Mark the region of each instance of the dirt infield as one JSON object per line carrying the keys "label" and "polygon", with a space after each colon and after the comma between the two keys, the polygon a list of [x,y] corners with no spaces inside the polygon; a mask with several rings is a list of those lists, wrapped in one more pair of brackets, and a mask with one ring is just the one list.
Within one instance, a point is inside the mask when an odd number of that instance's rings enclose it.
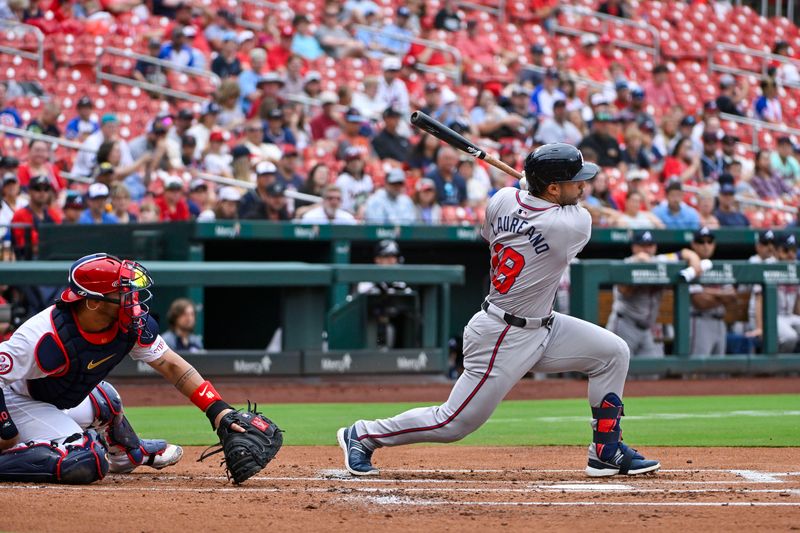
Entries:
{"label": "dirt infield", "polygon": [[[386,377],[373,376],[362,379],[341,377],[321,379],[257,378],[217,378],[213,380],[216,387],[229,403],[243,403],[248,399],[257,401],[262,406],[270,403],[335,402],[442,402],[449,394],[454,382],[427,376],[406,376]],[[694,380],[678,379],[652,381],[634,380],[626,384],[625,396],[676,396],[701,395],[800,393],[800,377],[772,377],[768,378],[739,378]],[[112,379],[127,406],[167,405],[184,405],[187,401],[170,385],[160,378],[131,380]],[[586,397],[587,381],[578,379],[556,379],[536,380],[526,379],[516,385],[505,399],[549,399]]]}
{"label": "dirt infield", "polygon": [[800,530],[800,463],[797,449],[649,448],[646,453],[661,460],[663,471],[653,475],[596,480],[584,477],[585,447],[487,448],[452,446],[414,446],[378,451],[375,463],[384,470],[379,478],[355,479],[343,473],[340,449],[331,447],[286,447],[267,470],[238,488],[228,483],[215,461],[194,462],[201,449],[190,448],[181,463],[167,470],[108,476],[104,481],[88,487],[2,485],[3,531],[33,532],[224,531],[404,531],[530,531],[542,528],[553,531],[615,531],[626,530],[673,531]]}

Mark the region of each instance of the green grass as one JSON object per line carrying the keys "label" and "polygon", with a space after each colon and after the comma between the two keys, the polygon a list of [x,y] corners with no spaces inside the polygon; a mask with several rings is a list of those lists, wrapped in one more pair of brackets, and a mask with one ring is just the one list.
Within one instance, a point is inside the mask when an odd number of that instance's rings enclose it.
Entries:
{"label": "green grass", "polygon": [[[744,396],[672,397],[631,398],[626,400],[626,415],[623,424],[626,441],[638,446],[800,446],[800,395],[750,395]],[[508,401],[501,404],[488,422],[476,432],[459,443],[467,445],[581,445],[590,442],[589,409],[585,399]],[[431,405],[424,403],[327,403],[323,404],[286,404],[264,405],[262,410],[286,431],[285,445],[334,445],[336,429],[357,420],[390,417],[410,408]],[[193,406],[176,407],[144,407],[127,409],[132,424],[144,438],[163,438],[182,445],[208,445],[215,438],[205,417]]]}

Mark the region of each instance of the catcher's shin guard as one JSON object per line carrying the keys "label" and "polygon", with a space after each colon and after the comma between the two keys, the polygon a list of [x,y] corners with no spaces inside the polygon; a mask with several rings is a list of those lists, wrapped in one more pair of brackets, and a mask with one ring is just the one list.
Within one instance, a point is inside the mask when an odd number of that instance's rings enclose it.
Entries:
{"label": "catcher's shin guard", "polygon": [[110,383],[103,381],[90,393],[91,402],[95,410],[95,419],[92,426],[102,431],[109,446],[110,471],[116,473],[129,473],[142,464],[160,469],[178,462],[182,456],[182,449],[178,446],[172,445],[163,440],[140,439],[123,412],[123,405],[120,395]]}
{"label": "catcher's shin guard", "polygon": [[646,459],[634,449],[630,448],[622,442],[622,433],[620,425],[620,419],[624,414],[624,407],[620,398],[615,393],[609,393],[603,399],[600,406],[592,409],[593,421],[593,442],[589,447],[589,456],[586,474],[592,477],[600,477],[616,475],[633,475],[657,471],[661,465],[656,461]]}
{"label": "catcher's shin guard", "polygon": [[88,484],[101,479],[107,474],[109,467],[105,449],[94,431],[90,430],[83,434],[75,434],[60,447],[52,443],[31,443],[18,446],[0,454],[0,480],[16,482],[38,482],[76,484]]}

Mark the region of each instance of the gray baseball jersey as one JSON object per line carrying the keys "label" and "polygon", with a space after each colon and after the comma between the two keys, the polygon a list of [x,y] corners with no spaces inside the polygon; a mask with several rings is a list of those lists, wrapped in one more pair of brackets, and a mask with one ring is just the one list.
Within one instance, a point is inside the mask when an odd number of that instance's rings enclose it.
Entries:
{"label": "gray baseball jersey", "polygon": [[[624,341],[612,333],[596,325],[552,311],[556,291],[565,269],[590,238],[592,218],[585,209],[575,206],[560,206],[537,198],[514,188],[503,188],[494,195],[488,204],[486,220],[481,232],[491,249],[491,288],[483,310],[476,313],[464,329],[464,371],[457,381],[447,401],[439,406],[412,409],[389,419],[356,421],[355,426],[360,442],[369,449],[419,442],[448,442],[461,439],[482,425],[513,386],[530,371],[549,373],[576,371],[589,374],[588,396],[592,406],[599,406],[605,394],[614,393],[621,397],[629,363],[629,350]],[[552,316],[552,321],[526,320],[524,327],[508,323],[508,314],[517,318],[535,319]]]}

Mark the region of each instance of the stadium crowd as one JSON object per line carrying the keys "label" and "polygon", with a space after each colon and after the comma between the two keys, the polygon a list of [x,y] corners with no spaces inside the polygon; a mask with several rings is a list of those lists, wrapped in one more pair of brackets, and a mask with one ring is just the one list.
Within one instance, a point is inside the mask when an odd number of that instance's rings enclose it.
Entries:
{"label": "stadium crowd", "polygon": [[[556,50],[548,67],[542,44],[529,46],[530,64],[541,69],[524,69],[513,52],[478,36],[479,19],[446,0],[430,15],[425,2],[406,2],[383,21],[385,11],[372,1],[325,2],[320,13],[296,14],[282,26],[279,17],[266,17],[263,33],[241,28],[233,11],[185,2],[51,2],[59,18],[78,21],[105,20],[132,15],[170,17],[160,34],[147,33],[147,54],[176,65],[212,70],[222,81],[207,103],[192,106],[163,96],[163,111],[148,118],[142,131],[123,137],[118,115],[98,109],[88,95],[77,99],[73,109],[63,108],[57,97],[47,97],[38,114],[25,122],[6,94],[15,82],[0,84],[0,123],[81,143],[81,149],[56,161],[53,144],[28,138],[3,154],[1,224],[106,224],[165,221],[237,219],[293,220],[312,223],[472,224],[481,222],[486,202],[498,188],[515,184],[507,175],[457,152],[409,126],[408,114],[416,108],[495,149],[502,160],[518,168],[525,153],[543,143],[566,142],[580,146],[586,160],[597,162],[605,171],[589,185],[584,201],[598,227],[689,228],[731,226],[780,227],[794,222],[787,213],[739,204],[736,195],[796,207],[800,185],[797,138],[778,136],[774,147],[751,151],[721,124],[719,111],[781,123],[780,84],[798,82],[797,67],[783,63],[770,70],[752,99],[746,83],[726,74],[719,79],[719,93],[695,111],[679,104],[668,76],[676,63],[654,64],[649,79],[631,81],[609,35],[582,34],[575,55]],[[425,75],[420,66],[454,67],[443,52],[403,37],[432,37],[434,31],[454,32],[455,43],[465,58],[488,56],[509,66],[516,75],[514,80],[466,80],[477,96],[471,100],[445,77]],[[379,74],[327,90],[315,65],[325,58],[363,58],[380,66]],[[2,0],[0,15],[30,23],[45,19],[40,6],[25,0]],[[163,65],[139,60],[129,75],[159,87],[170,84]],[[22,228],[6,234],[18,254],[28,244],[36,246],[35,230],[29,244]],[[547,29],[555,2],[532,2],[543,7],[532,15]],[[625,2],[603,2],[599,11],[626,17]],[[206,174],[250,184],[253,189],[206,180]],[[775,42],[776,53],[793,54],[785,42]],[[295,199],[292,190],[320,197]],[[589,87],[579,82],[586,78],[597,83]]]}

